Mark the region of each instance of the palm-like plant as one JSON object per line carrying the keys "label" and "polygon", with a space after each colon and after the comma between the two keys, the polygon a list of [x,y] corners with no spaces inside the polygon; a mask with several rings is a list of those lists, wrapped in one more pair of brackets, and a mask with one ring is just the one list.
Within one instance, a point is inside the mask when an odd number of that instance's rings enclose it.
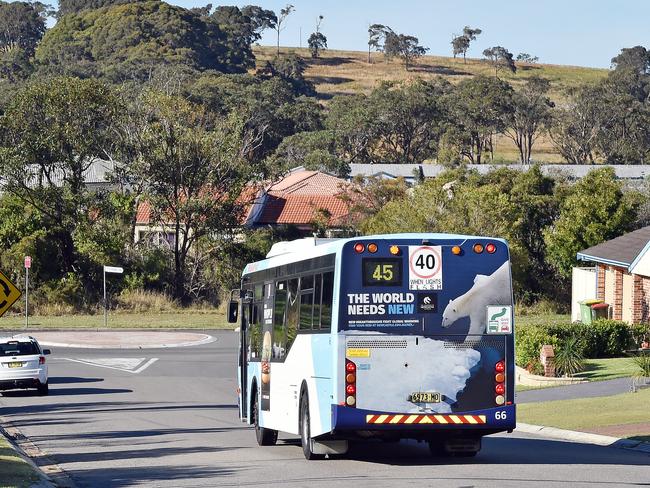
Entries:
{"label": "palm-like plant", "polygon": [[561,375],[572,376],[584,370],[583,346],[578,338],[573,337],[569,337],[559,347],[555,355],[555,365],[557,373]]}

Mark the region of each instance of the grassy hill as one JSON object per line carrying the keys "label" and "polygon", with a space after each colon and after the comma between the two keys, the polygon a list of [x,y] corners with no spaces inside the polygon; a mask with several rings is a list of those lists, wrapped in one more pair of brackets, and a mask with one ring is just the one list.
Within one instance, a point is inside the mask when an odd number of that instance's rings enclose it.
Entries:
{"label": "grassy hill", "polygon": [[[323,52],[320,59],[311,59],[308,49],[281,47],[281,53],[293,52],[303,57],[308,63],[306,77],[316,85],[316,89],[324,101],[336,95],[363,92],[368,94],[380,81],[398,81],[418,78],[429,79],[440,76],[455,84],[465,78],[480,74],[493,76],[494,71],[484,60],[455,58],[435,56],[425,56],[419,59],[416,65],[407,71],[399,59],[387,63],[381,53],[372,53],[372,63],[368,64],[368,52],[327,50]],[[607,75],[608,70],[595,68],[541,64],[529,64],[517,63],[518,70],[516,74],[500,72],[498,76],[516,86],[527,78],[537,74],[551,81],[550,97],[557,102],[562,102],[566,89],[586,83],[596,82]],[[537,161],[557,163],[563,161],[547,137],[541,137],[535,145],[533,157]],[[497,141],[495,156],[495,162],[516,162],[518,157],[516,148],[510,139],[502,136]],[[276,47],[259,46],[254,49],[258,65],[262,65],[276,54]]]}

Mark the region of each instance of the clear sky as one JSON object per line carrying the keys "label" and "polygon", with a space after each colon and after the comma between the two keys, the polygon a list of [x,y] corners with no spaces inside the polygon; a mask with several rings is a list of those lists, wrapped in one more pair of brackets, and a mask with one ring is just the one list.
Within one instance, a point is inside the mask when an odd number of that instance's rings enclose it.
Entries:
{"label": "clear sky", "polygon": [[[326,35],[330,49],[367,50],[367,26],[373,22],[390,26],[394,31],[418,37],[421,44],[429,48],[429,54],[451,55],[450,41],[452,34],[461,32],[465,25],[482,28],[483,32],[471,46],[468,56],[479,57],[486,47],[502,45],[515,54],[525,52],[540,58],[540,62],[609,68],[611,58],[623,48],[638,45],[650,46],[650,0],[491,0],[428,0],[333,0],[325,1],[289,0],[296,8],[286,22],[286,27],[281,36],[281,45],[300,46],[302,28],[302,45],[306,46],[306,39],[314,29],[319,14],[325,16],[320,30]],[[255,4],[277,12],[287,4],[287,0],[252,0],[241,2],[223,2],[204,0],[167,0],[173,4],[189,7],[202,6],[208,3],[234,5]],[[261,41],[263,45],[275,45],[274,32],[267,31]]]}

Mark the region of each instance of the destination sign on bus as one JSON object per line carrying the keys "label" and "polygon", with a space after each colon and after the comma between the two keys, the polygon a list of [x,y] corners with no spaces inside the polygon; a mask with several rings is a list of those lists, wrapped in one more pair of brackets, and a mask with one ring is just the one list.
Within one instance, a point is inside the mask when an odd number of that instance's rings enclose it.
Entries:
{"label": "destination sign on bus", "polygon": [[402,283],[402,258],[367,258],[362,260],[363,274],[363,286],[400,286]]}

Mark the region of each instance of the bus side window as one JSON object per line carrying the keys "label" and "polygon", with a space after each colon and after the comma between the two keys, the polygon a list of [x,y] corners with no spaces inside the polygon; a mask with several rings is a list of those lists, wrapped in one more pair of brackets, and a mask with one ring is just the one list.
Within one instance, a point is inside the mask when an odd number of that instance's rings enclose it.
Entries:
{"label": "bus side window", "polygon": [[288,352],[296,336],[299,323],[299,290],[298,292],[299,283],[298,278],[293,278],[288,281],[287,310],[286,331],[286,349],[284,353]]}
{"label": "bus side window", "polygon": [[333,272],[327,272],[323,274],[322,293],[321,318],[321,329],[327,329],[331,327],[332,308],[333,292]]}
{"label": "bus side window", "polygon": [[313,329],[320,329],[321,303],[322,277],[320,273],[315,276],[314,295],[313,320]]}
{"label": "bus side window", "polygon": [[286,341],[285,336],[285,328],[284,330],[286,315],[287,293],[287,281],[281,281],[276,283],[275,297],[274,302],[273,336],[272,351],[272,359],[279,359],[284,358]]}
{"label": "bus side window", "polygon": [[249,348],[248,346],[249,359],[259,359],[261,354],[262,336],[261,336],[263,305],[260,301],[253,304],[253,312],[248,334]]}

